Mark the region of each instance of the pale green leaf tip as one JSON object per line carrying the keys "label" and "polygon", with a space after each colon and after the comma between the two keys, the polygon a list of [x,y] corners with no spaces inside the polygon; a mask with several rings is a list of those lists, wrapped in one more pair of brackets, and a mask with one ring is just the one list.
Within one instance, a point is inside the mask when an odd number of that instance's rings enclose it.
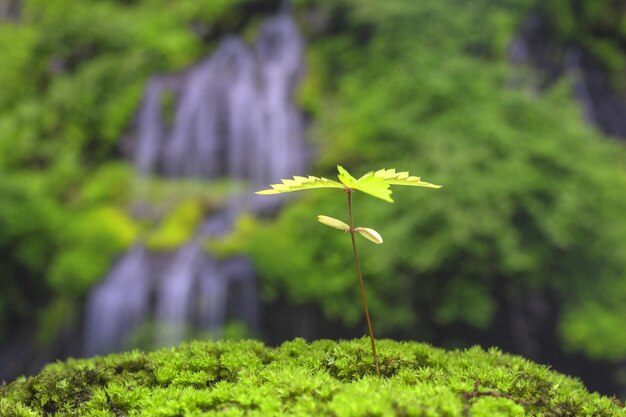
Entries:
{"label": "pale green leaf tip", "polygon": [[318,215],[318,221],[323,224],[336,229],[346,232],[350,231],[350,226],[344,222],[332,217],[323,215]]}

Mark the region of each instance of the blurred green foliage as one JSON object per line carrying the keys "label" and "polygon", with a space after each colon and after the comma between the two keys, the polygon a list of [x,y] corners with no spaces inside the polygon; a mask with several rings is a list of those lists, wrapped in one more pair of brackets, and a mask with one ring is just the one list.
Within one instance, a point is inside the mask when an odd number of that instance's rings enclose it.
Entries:
{"label": "blurred green foliage", "polygon": [[205,215],[202,205],[197,200],[189,200],[182,203],[170,214],[162,221],[161,225],[148,236],[146,243],[147,248],[154,250],[172,250],[182,245],[192,237]]}
{"label": "blurred green foliage", "polygon": [[[70,305],[103,276],[116,257],[136,239],[142,227],[128,216],[129,196],[134,186],[131,167],[117,162],[121,155],[120,141],[131,125],[147,78],[154,73],[179,70],[195,62],[212,48],[222,32],[239,26],[244,18],[233,11],[234,0],[185,0],[173,2],[163,0],[121,1],[27,0],[19,20],[2,22],[0,26],[0,47],[4,53],[0,65],[0,211],[0,246],[3,256],[0,273],[0,342],[5,337],[11,323],[16,327],[42,316],[62,317],[53,311],[71,311],[57,306]],[[48,324],[62,320],[44,320]],[[54,333],[54,328],[43,333]]]}
{"label": "blurred green foliage", "polygon": [[[539,77],[531,68],[510,68],[506,50],[513,35],[533,7],[540,7],[565,40],[582,44],[603,60],[618,81],[624,64],[623,41],[625,22],[610,1],[552,0],[493,0],[416,2],[412,0],[295,0],[294,8],[310,43],[307,55],[309,72],[296,98],[316,122],[312,132],[319,158],[311,174],[331,176],[338,162],[357,172],[385,166],[404,169],[447,187],[437,193],[397,191],[397,203],[389,205],[356,195],[355,221],[376,228],[386,238],[383,246],[360,244],[368,294],[376,325],[389,333],[428,340],[437,328],[459,324],[488,330],[502,306],[498,298],[513,304],[527,289],[549,293],[560,305],[559,327],[565,346],[594,357],[619,358],[626,354],[626,330],[619,320],[626,315],[626,213],[624,146],[611,142],[583,123],[580,107],[571,100],[569,81],[565,78],[540,94],[533,90]],[[134,179],[131,167],[121,162],[120,141],[132,126],[145,81],[151,74],[184,69],[209,52],[224,34],[243,30],[249,35],[258,23],[238,10],[241,0],[27,0],[20,21],[0,24],[0,222],[0,342],[10,327],[41,318],[42,340],[50,340],[53,327],[74,311],[74,303],[102,276],[118,254],[139,238],[154,216],[162,220],[148,239],[167,249],[186,241],[204,210],[211,211],[225,188],[207,192],[203,184]],[[353,326],[362,320],[348,239],[316,224],[317,213],[346,219],[342,194],[329,189],[297,201],[282,212],[276,222],[260,223],[247,219],[226,241],[208,243],[209,249],[223,257],[243,249],[252,255],[261,274],[264,298],[271,301],[285,295],[293,303],[318,303],[326,315]],[[128,213],[130,194],[151,202],[172,201],[133,221]]]}
{"label": "blurred green foliage", "polygon": [[204,249],[217,259],[224,259],[241,254],[247,248],[250,238],[257,232],[257,222],[255,218],[248,214],[242,214],[236,221],[231,232],[223,236],[207,238],[204,243]]}
{"label": "blurred green foliage", "polygon": [[[540,291],[558,300],[560,311],[558,322],[565,347],[596,357],[616,359],[626,356],[626,328],[618,324],[626,314],[626,182],[624,146],[607,139],[584,123],[579,105],[573,101],[567,78],[540,94],[534,91],[534,69],[509,67],[505,48],[534,2],[520,0],[459,2],[451,0],[435,2],[346,0],[326,6],[344,13],[337,35],[316,38],[310,47],[315,73],[309,76],[324,90],[320,97],[302,99],[306,103],[323,101],[324,105],[315,105],[317,120],[314,136],[322,153],[312,175],[331,175],[337,161],[357,171],[385,166],[407,169],[427,181],[446,185],[436,193],[397,190],[395,205],[382,204],[364,195],[355,195],[355,222],[376,228],[386,240],[379,248],[362,243],[363,270],[375,324],[385,331],[428,340],[436,328],[460,323],[479,329],[489,329],[505,304],[518,302],[526,291]],[[296,303],[319,303],[326,315],[352,325],[362,322],[348,239],[316,224],[317,213],[346,220],[345,196],[334,189],[299,199],[284,210],[276,222],[259,227],[248,247],[262,276],[264,296],[271,301],[284,292]]]}
{"label": "blurred green foliage", "polygon": [[67,221],[65,227],[57,233],[58,243],[64,249],[52,262],[47,278],[53,290],[58,293],[70,296],[80,296],[101,278],[108,271],[115,256],[130,246],[138,236],[139,228],[125,212],[115,207],[100,206],[100,207],[84,212]]}

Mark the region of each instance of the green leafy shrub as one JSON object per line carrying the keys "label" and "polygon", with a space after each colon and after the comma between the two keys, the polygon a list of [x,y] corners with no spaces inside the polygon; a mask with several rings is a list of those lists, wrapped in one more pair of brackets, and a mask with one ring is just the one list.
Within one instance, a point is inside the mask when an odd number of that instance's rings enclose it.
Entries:
{"label": "green leafy shrub", "polygon": [[81,295],[95,283],[104,276],[117,255],[128,249],[138,236],[139,229],[135,222],[123,211],[115,207],[100,206],[96,209],[85,212],[68,222],[66,227],[59,234],[59,240],[64,250],[58,254],[51,266],[48,278],[52,288],[60,294],[71,296]]}
{"label": "green leafy shrub", "polygon": [[611,399],[588,393],[580,382],[516,356],[504,354],[496,349],[485,351],[476,347],[463,351],[447,351],[415,342],[380,341],[381,377],[376,377],[368,352],[368,340],[338,341],[323,340],[308,344],[302,339],[286,342],[281,347],[269,348],[256,341],[230,342],[196,342],[148,353],[137,351],[47,365],[39,375],[19,379],[0,388],[0,412],[7,417],[25,417],[49,415],[80,416],[106,416],[115,415],[163,417],[184,416],[258,416],[281,415],[390,416],[439,416],[516,417],[540,415],[554,417],[579,416],[623,416],[626,411],[623,405]]}
{"label": "green leafy shrub", "polygon": [[2,289],[0,293],[0,340],[4,340],[10,325],[23,323],[33,319],[35,312],[31,307],[43,304],[49,295],[43,278],[51,261],[55,255],[55,233],[63,217],[62,212],[52,199],[42,191],[39,181],[32,181],[31,176],[16,176],[8,179],[0,174],[0,194],[3,200],[0,206],[0,251],[4,259],[0,264],[0,285]]}

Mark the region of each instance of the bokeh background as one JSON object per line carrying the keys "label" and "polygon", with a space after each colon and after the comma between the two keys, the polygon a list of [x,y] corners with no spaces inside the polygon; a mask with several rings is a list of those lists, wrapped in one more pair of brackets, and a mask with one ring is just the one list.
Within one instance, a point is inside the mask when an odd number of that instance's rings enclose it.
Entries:
{"label": "bokeh background", "polygon": [[150,349],[194,338],[257,338],[273,345],[298,336],[308,339],[358,337],[366,333],[348,238],[315,222],[317,213],[346,219],[345,197],[336,189],[294,194],[287,198],[255,196],[252,192],[293,174],[333,177],[338,163],[357,175],[374,169],[395,167],[444,186],[441,190],[396,188],[394,205],[359,194],[355,198],[356,223],[377,229],[386,240],[381,246],[358,242],[376,336],[428,342],[442,347],[497,346],[581,378],[591,390],[626,398],[626,3],[621,0],[316,0],[0,0],[0,381],[35,372],[47,361],[135,348]]}

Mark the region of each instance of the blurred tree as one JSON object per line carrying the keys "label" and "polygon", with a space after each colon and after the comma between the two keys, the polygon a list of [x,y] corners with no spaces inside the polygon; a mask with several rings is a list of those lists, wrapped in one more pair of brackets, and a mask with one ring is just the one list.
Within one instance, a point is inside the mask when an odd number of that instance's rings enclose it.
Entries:
{"label": "blurred tree", "polygon": [[[419,4],[403,0],[374,3],[364,0],[347,0],[332,6],[341,16],[340,32],[316,39],[311,48],[316,73],[310,75],[323,90],[303,99],[304,103],[325,103],[312,108],[319,121],[314,133],[322,154],[313,175],[329,174],[337,162],[365,169],[387,164],[447,185],[439,195],[406,192],[393,207],[355,197],[356,221],[373,226],[392,244],[363,255],[366,284],[373,288],[371,306],[375,322],[389,333],[431,341],[440,330],[461,324],[466,328],[495,330],[501,318],[517,314],[514,307],[528,302],[528,294],[538,294],[558,309],[557,323],[563,347],[597,358],[622,359],[626,354],[626,329],[618,324],[626,313],[626,198],[625,147],[607,139],[583,122],[580,108],[572,98],[567,78],[540,95],[532,91],[534,74],[531,68],[511,68],[507,62],[507,45],[533,2],[525,1],[428,2]],[[335,207],[330,196],[300,199],[281,213],[277,222],[259,229],[248,247],[264,279],[264,295],[269,301],[285,292],[295,303],[319,303],[328,318],[341,318],[348,326],[360,322],[349,258],[336,255],[346,251],[344,240],[315,225],[308,206],[315,205],[314,211],[342,219],[342,207]],[[511,344],[515,327],[497,341]],[[550,326],[550,320],[528,322],[529,327]],[[539,331],[526,331],[517,336],[537,338]],[[528,88],[507,87],[520,82]]]}

